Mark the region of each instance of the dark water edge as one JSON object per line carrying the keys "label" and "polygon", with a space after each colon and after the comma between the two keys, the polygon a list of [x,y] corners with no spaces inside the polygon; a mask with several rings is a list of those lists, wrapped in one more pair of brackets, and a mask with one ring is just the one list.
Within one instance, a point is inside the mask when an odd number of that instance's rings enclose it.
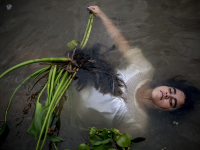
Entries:
{"label": "dark water edge", "polygon": [[[200,0],[179,0],[175,1],[171,0],[112,0],[108,1],[104,0],[98,0],[94,1],[88,0],[83,1],[73,0],[47,0],[43,1],[39,0],[6,0],[0,0],[0,73],[18,63],[35,58],[52,57],[63,57],[66,50],[67,43],[72,40],[76,40],[81,41],[84,33],[89,15],[86,11],[86,7],[90,5],[98,5],[108,16],[128,40],[132,47],[139,47],[150,62],[152,63],[156,70],[154,79],[164,79],[174,75],[181,75],[193,83],[200,89],[200,22],[199,18],[200,14]],[[143,145],[137,144],[131,149],[160,150],[167,147],[167,150],[187,150],[189,149],[196,150],[200,149],[200,117],[199,113],[200,104],[198,99],[197,103],[193,111],[189,114],[179,114],[183,117],[170,116],[162,117],[162,115],[154,114],[150,114],[149,127],[145,135],[140,135],[147,138]],[[35,149],[37,141],[25,132],[31,123],[34,112],[35,104],[39,92],[46,81],[45,77],[41,77],[41,81],[36,84],[29,94],[27,94],[28,83],[21,87],[13,100],[7,119],[10,131],[8,136],[0,145],[0,149],[5,150],[19,149],[26,150]],[[58,112],[61,118],[61,127],[59,132],[59,136],[67,140],[57,145],[59,149],[68,149],[75,150],[80,143],[84,143],[88,139],[87,132],[79,129],[74,125],[76,121],[70,118],[69,102],[63,99],[59,104],[60,108]],[[29,75],[40,68],[41,66],[34,64],[19,69],[10,73],[0,80],[0,120],[4,120],[4,112],[11,95],[15,88]],[[100,20],[95,17],[91,35],[89,39],[88,46],[98,42],[110,47],[114,44],[107,34]],[[12,4],[12,9],[7,11],[6,7],[7,3]],[[53,149],[47,141],[44,149]],[[174,125],[172,121],[179,121],[178,126]]]}

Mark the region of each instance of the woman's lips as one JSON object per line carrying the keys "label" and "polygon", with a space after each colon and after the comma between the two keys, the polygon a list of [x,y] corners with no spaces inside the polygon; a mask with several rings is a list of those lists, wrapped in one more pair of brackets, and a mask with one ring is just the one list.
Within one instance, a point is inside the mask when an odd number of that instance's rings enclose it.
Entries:
{"label": "woman's lips", "polygon": [[163,96],[163,92],[161,91],[160,90],[161,94],[161,99],[159,100],[162,100]]}

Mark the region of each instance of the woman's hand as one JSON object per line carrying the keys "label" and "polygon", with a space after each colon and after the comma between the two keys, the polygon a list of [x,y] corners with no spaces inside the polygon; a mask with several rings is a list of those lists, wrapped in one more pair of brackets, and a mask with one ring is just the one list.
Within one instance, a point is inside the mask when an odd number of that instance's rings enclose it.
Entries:
{"label": "woman's hand", "polygon": [[131,48],[128,42],[119,31],[113,24],[109,19],[101,10],[98,6],[89,6],[87,9],[97,16],[101,19],[108,33],[115,43],[118,48],[124,53],[130,50]]}
{"label": "woman's hand", "polygon": [[87,10],[91,11],[91,12],[97,16],[100,16],[102,13],[101,9],[97,6],[90,6],[86,8],[88,9]]}

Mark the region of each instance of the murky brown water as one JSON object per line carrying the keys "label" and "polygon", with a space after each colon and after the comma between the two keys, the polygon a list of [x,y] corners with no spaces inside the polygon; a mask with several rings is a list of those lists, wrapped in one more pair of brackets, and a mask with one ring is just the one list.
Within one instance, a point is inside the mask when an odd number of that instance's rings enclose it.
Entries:
{"label": "murky brown water", "polygon": [[[129,41],[133,47],[140,47],[144,54],[156,69],[155,78],[167,78],[173,75],[182,75],[188,80],[192,82],[200,89],[200,4],[200,0],[146,0],[98,0],[94,1],[88,0],[83,1],[75,0],[47,0],[43,1],[37,0],[7,0],[7,2],[13,5],[12,9],[8,11],[6,8],[6,0],[0,0],[0,73],[18,63],[35,58],[52,57],[60,57],[64,56],[66,48],[68,42],[74,39],[81,41],[84,33],[89,15],[86,11],[87,6],[92,5],[98,5],[109,17]],[[164,118],[160,121],[153,116],[150,123],[155,125],[148,130],[146,135],[141,135],[147,138],[144,150],[160,150],[165,147],[170,150],[187,150],[189,149],[196,150],[200,149],[200,118],[199,111],[200,105],[198,104],[190,115],[180,120],[178,127],[168,120],[172,118]],[[32,90],[30,94],[26,94],[27,90],[29,84],[24,85],[17,93],[10,108],[7,119],[8,124],[10,129],[10,133],[4,142],[0,144],[0,149],[4,150],[19,149],[26,150],[35,149],[37,141],[25,132],[31,123],[34,111],[36,98],[45,81],[43,77]],[[15,88],[29,75],[40,68],[36,63],[22,68],[10,73],[0,80],[0,120],[4,120],[4,112],[10,97]],[[64,149],[68,148],[72,150],[76,149],[80,143],[84,143],[86,138],[85,132],[80,132],[75,128],[69,125],[74,124],[67,118],[69,110],[66,110],[67,101],[63,100],[60,105],[64,107],[60,113],[61,121],[61,127],[59,135],[67,141],[58,144],[58,149]],[[101,43],[109,47],[113,45],[104,28],[99,19],[95,18],[90,38],[88,44]],[[50,149],[47,141],[44,149]]]}

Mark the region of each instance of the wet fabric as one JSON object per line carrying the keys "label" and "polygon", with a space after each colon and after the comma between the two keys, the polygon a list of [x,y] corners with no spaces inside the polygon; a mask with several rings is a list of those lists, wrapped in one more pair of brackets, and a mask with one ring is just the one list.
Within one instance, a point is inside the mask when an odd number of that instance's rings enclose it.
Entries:
{"label": "wet fabric", "polygon": [[69,101],[71,109],[71,116],[75,121],[75,126],[86,129],[90,127],[94,126],[98,128],[118,128],[122,133],[126,132],[130,134],[134,137],[141,134],[145,129],[148,118],[144,111],[140,109],[136,99],[135,94],[138,88],[142,85],[148,81],[152,79],[153,69],[151,65],[144,57],[139,49],[137,48],[131,50],[124,55],[125,60],[129,63],[128,67],[124,69],[118,70],[118,74],[125,83],[126,87],[122,87],[123,93],[122,97],[116,97],[109,94],[105,94],[101,93],[93,87],[89,87],[85,88],[79,92],[76,90],[75,86],[71,86],[72,88],[68,91]]}

